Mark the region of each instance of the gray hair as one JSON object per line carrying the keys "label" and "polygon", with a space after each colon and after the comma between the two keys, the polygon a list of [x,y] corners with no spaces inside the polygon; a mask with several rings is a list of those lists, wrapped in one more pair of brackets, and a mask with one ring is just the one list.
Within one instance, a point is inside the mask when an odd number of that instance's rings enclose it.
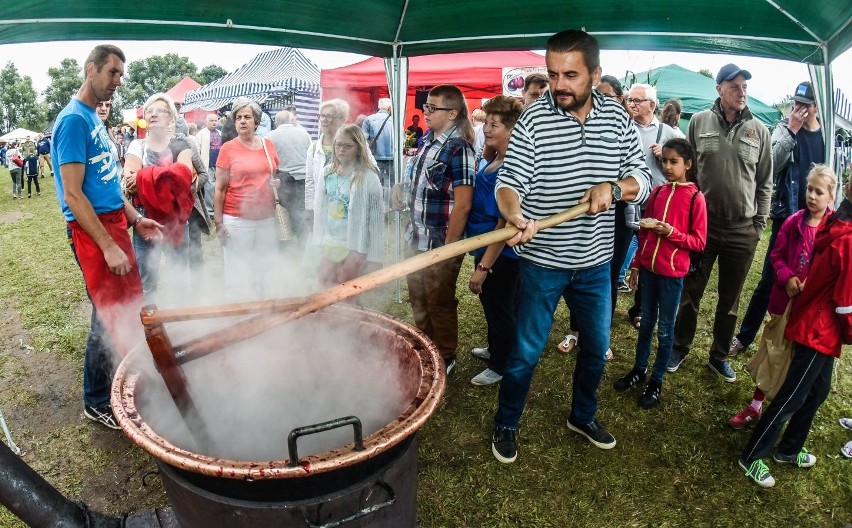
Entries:
{"label": "gray hair", "polygon": [[322,102],[320,106],[320,112],[322,112],[324,108],[331,107],[338,118],[345,122],[349,117],[350,107],[347,102],[339,98],[335,98],[333,99]]}
{"label": "gray hair", "polygon": [[636,88],[640,88],[645,90],[645,98],[652,100],[655,104],[655,107],[659,107],[659,102],[657,94],[655,87],[649,84],[634,83],[630,89]]}
{"label": "gray hair", "polygon": [[378,102],[378,109],[381,110],[389,111],[392,107],[392,103],[391,99],[387,98],[380,98]]}
{"label": "gray hair", "polygon": [[276,114],[275,118],[275,122],[276,126],[281,126],[285,124],[292,124],[293,115],[290,111],[282,110]]}
{"label": "gray hair", "polygon": [[170,114],[171,120],[176,120],[178,114],[177,113],[174,101],[171,97],[164,93],[155,93],[148,98],[143,105],[143,116],[147,115],[147,110],[149,106],[156,102],[161,101],[165,103]]}
{"label": "gray hair", "polygon": [[237,97],[232,104],[232,117],[235,117],[237,113],[248,106],[251,110],[255,124],[255,126],[259,126],[262,118],[262,110],[258,103],[255,102],[246,97]]}

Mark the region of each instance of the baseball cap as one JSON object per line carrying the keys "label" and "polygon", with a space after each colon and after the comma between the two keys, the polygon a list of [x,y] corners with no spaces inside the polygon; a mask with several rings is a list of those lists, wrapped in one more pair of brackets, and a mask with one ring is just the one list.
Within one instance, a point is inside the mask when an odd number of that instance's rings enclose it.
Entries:
{"label": "baseball cap", "polygon": [[801,82],[796,88],[794,94],[792,98],[795,101],[810,105],[815,103],[815,96],[813,86],[810,82]]}
{"label": "baseball cap", "polygon": [[741,69],[733,63],[730,63],[723,66],[719,71],[716,77],[717,84],[720,84],[724,81],[729,81],[735,78],[737,75],[742,74],[747,81],[753,76],[746,70]]}

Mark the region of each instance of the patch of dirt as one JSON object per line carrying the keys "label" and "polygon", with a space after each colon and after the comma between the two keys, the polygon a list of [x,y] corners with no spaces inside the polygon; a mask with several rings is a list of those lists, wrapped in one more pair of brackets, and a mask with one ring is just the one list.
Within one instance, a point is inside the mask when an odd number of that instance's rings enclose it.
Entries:
{"label": "patch of dirt", "polygon": [[28,212],[15,211],[0,215],[0,223],[13,223],[20,220],[32,217],[32,214]]}
{"label": "patch of dirt", "polygon": [[129,441],[121,431],[110,430],[85,418],[82,413],[82,366],[59,359],[48,350],[35,350],[29,344],[29,338],[16,311],[4,306],[0,312],[0,403],[14,441],[24,452],[23,459],[69,499],[83,501],[92,510],[114,515],[136,511],[148,507],[165,506],[166,500],[160,479],[154,477],[145,479],[147,485],[143,485],[143,477],[156,469],[153,459]]}

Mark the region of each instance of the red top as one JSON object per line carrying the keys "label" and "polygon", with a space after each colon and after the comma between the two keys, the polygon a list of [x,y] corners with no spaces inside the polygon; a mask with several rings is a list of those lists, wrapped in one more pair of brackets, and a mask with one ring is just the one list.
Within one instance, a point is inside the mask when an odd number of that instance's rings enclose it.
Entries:
{"label": "red top", "polygon": [[260,220],[272,217],[275,213],[274,197],[270,184],[271,173],[277,171],[279,160],[275,148],[271,142],[263,138],[273,166],[271,167],[263,148],[253,150],[246,147],[236,138],[222,145],[215,167],[229,171],[229,181],[224,202],[223,213],[249,220]]}
{"label": "red top", "polygon": [[[852,344],[852,222],[845,220],[837,220],[826,224],[817,234],[810,268],[802,293],[794,298],[792,310],[784,336],[789,340],[804,345],[824,354],[840,358],[842,344]],[[846,207],[846,211],[839,211],[833,214],[847,213],[852,207],[847,201],[840,208]]]}
{"label": "red top", "polygon": [[[689,270],[690,260],[690,251],[703,251],[706,245],[707,231],[707,212],[705,199],[694,183],[671,183],[667,182],[656,187],[652,190],[646,210],[645,217],[663,221],[671,225],[673,229],[670,235],[661,237],[649,229],[640,229],[638,236],[639,247],[630,268],[645,268],[659,275],[676,278],[685,276]],[[690,206],[693,195],[696,195],[692,211],[692,227],[690,232]]]}

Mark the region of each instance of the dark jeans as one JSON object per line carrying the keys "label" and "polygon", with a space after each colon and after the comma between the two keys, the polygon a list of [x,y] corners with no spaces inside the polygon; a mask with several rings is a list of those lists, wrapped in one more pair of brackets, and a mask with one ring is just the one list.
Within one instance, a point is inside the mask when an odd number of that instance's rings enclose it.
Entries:
{"label": "dark jeans", "polygon": [[573,377],[571,418],[578,423],[588,424],[594,421],[597,407],[597,392],[606,361],[606,351],[609,346],[611,321],[610,268],[609,263],[582,270],[555,269],[538,266],[524,259],[519,259],[519,278],[517,302],[516,346],[508,360],[500,386],[495,425],[516,430],[523,410],[534,372],[550,333],[555,309],[560,298],[564,298],[579,325],[580,335],[579,345]]}
{"label": "dark jeans", "polygon": [[642,323],[639,329],[636,351],[635,367],[641,370],[647,370],[650,355],[655,323],[659,322],[657,332],[658,347],[651,378],[654,381],[662,383],[672,348],[674,333],[675,320],[683,286],[683,278],[664,277],[642,267],[639,276],[642,292]]}
{"label": "dark jeans", "polygon": [[393,160],[377,160],[378,175],[383,187],[393,185],[394,181],[394,175],[395,173]]}
{"label": "dark jeans", "polygon": [[[482,286],[482,292],[479,296],[483,309],[487,326],[488,342],[488,348],[491,355],[487,365],[490,369],[502,375],[508,358],[514,348],[515,340],[515,317],[516,295],[518,287],[518,259],[506,257],[501,255],[494,264]],[[476,258],[474,263],[479,264],[480,258]]]}
{"label": "dark jeans", "polygon": [[298,247],[303,248],[306,242],[311,236],[313,226],[306,222],[305,205],[305,180],[297,180],[288,173],[279,172],[278,177],[280,184],[278,191],[279,203],[288,210],[291,222],[296,238],[296,243]]}
{"label": "dark jeans", "polygon": [[620,282],[619,277],[622,265],[627,254],[634,232],[626,225],[625,214],[625,210],[628,205],[624,202],[617,202],[615,214],[615,227],[613,259],[610,261],[611,297],[612,309],[613,315],[615,310]]}
{"label": "dark jeans", "polygon": [[170,284],[174,298],[186,300],[183,296],[188,290],[189,273],[187,256],[189,238],[185,232],[184,243],[180,246],[174,247],[164,240],[156,241],[148,241],[135,230],[133,230],[132,242],[142,283],[143,295],[147,303],[155,303],[160,276],[160,265],[161,255],[165,253],[167,270],[172,277]]}
{"label": "dark jeans", "polygon": [[769,298],[775,279],[775,274],[771,262],[770,255],[784,219],[772,220],[771,232],[760,280],[752,295],[745,315],[741,323],[739,332],[736,337],[746,348],[752,343],[763,324],[764,318],[768,308]]}
{"label": "dark jeans", "polygon": [[[84,404],[91,407],[104,407],[110,404],[110,397],[113,369],[112,358],[114,353],[113,346],[93,304],[91,314],[90,327],[87,337],[84,359],[83,378]],[[79,264],[75,247],[71,239],[70,227],[67,230],[69,244],[76,262]]]}
{"label": "dark jeans", "polygon": [[37,193],[40,193],[40,186],[38,180],[38,174],[33,175],[27,175],[27,188],[28,196],[32,196],[31,195],[32,184],[34,183],[36,188]]}
{"label": "dark jeans", "polygon": [[764,458],[770,454],[785,423],[789,422],[785,431],[777,447],[777,452],[783,455],[794,455],[800,452],[807,438],[815,414],[829,393],[834,362],[834,357],[819,352],[800,344],[796,344],[791,363],[786,377],[776,396],[757,423],[752,435],[742,453],[741,460],[748,466],[755,460]]}
{"label": "dark jeans", "polygon": [[719,263],[717,288],[718,300],[716,305],[713,329],[713,340],[709,354],[713,359],[722,360],[727,358],[731,341],[735,331],[739,300],[744,282],[752,262],[759,237],[753,225],[740,228],[727,228],[709,227],[706,246],[699,271],[685,280],[676,322],[675,337],[673,348],[684,355],[689,353],[696,331],[700,304],[713,267],[717,259]]}

